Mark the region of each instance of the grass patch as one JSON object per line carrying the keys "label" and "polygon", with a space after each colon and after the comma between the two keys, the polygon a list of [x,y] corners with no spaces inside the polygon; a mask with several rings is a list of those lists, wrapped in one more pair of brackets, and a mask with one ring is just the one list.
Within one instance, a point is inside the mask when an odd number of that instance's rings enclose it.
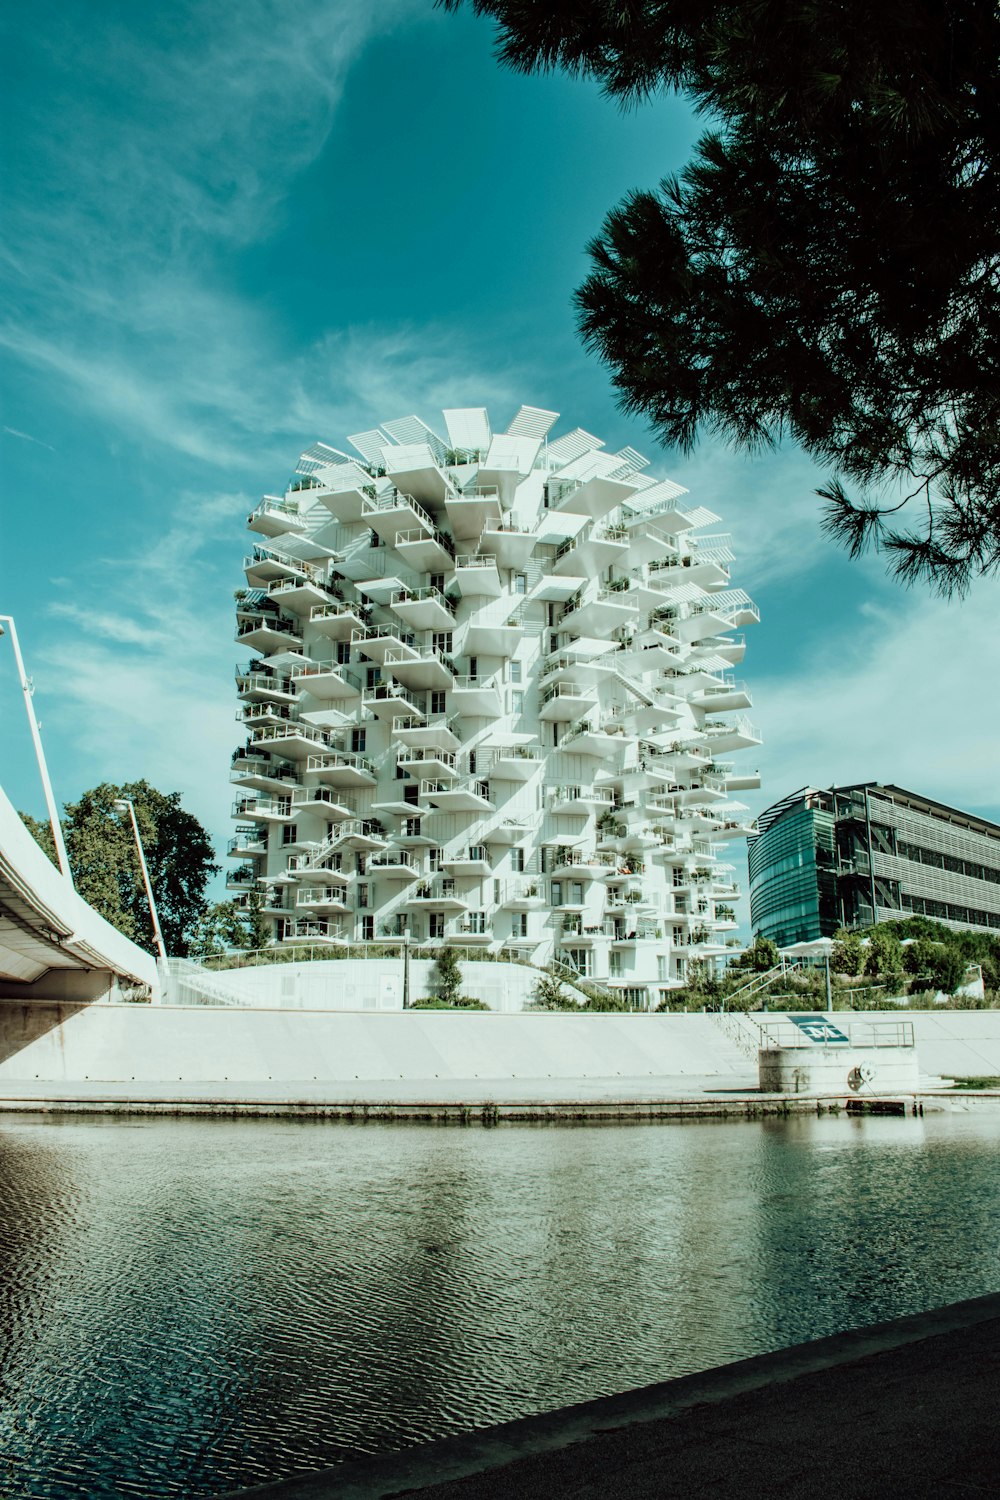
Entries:
{"label": "grass patch", "polygon": [[985,1090],[1000,1089],[1000,1076],[971,1076],[967,1077],[955,1078],[956,1087],[966,1090]]}

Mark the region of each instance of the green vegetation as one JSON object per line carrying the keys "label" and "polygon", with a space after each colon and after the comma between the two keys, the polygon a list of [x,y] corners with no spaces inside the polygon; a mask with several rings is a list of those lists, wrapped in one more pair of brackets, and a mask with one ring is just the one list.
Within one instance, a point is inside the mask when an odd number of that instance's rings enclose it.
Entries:
{"label": "green vegetation", "polygon": [[[593,270],[576,296],[583,338],[608,364],[624,410],[648,420],[662,444],[689,452],[704,431],[752,452],[790,437],[833,473],[823,489],[825,529],[854,556],[871,546],[885,549],[900,580],[926,579],[947,594],[1000,569],[1000,465],[996,397],[1000,335],[1000,230],[995,201],[1000,138],[996,108],[1000,20],[994,0],[908,0],[905,5],[761,3],[756,0],[641,0],[625,5],[606,0],[550,5],[514,0],[438,0],[449,10],[465,4],[497,21],[499,59],[522,73],[561,69],[595,82],[621,106],[679,88],[711,123],[684,171],[651,189],[634,191],[610,213],[590,249]],[[850,499],[845,484],[861,488],[860,501]]]}
{"label": "green vegetation", "polygon": [[[905,995],[908,1009],[938,1008],[937,994],[948,996],[945,1005],[957,1009],[995,1008],[1000,1002],[1000,935],[952,929],[926,918],[916,917],[879,924],[871,929],[837,931],[830,958],[832,998],[835,1010],[895,1010]],[[780,964],[780,955],[774,943],[760,937],[718,976],[711,963],[704,961],[691,964],[687,984],[671,994],[660,1010],[746,1009],[823,1010],[827,1005],[824,966],[789,967],[771,986],[753,991],[753,979]],[[985,997],[955,994],[965,980],[970,963],[982,966]]]}
{"label": "green vegetation", "polygon": [[[157,950],[129,814],[114,807],[117,799],[129,799],[134,805],[165,945],[170,955],[186,956],[190,939],[206,911],[205,891],[211,876],[218,871],[208,834],[195,817],[181,808],[179,793],[163,794],[143,780],[117,786],[105,782],[83,794],[77,802],[65,805],[62,829],[76,890],[93,908],[120,931],[153,954]],[[22,812],[21,818],[48,856],[56,863],[51,827]]]}
{"label": "green vegetation", "polygon": [[969,1077],[956,1078],[956,1086],[961,1089],[974,1091],[981,1090],[991,1090],[1000,1089],[1000,1076],[971,1076]]}

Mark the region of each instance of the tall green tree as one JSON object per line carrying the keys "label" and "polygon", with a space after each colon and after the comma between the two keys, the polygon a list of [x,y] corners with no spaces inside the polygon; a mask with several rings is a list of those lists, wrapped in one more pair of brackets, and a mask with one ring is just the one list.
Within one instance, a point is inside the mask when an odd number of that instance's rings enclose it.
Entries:
{"label": "tall green tree", "polygon": [[[179,793],[161,793],[143,779],[119,786],[104,783],[84,793],[77,802],[66,805],[62,826],[74,883],[79,894],[116,928],[152,953],[157,949],[129,814],[114,807],[119,798],[133,801],[167,953],[180,956],[187,954],[189,936],[206,907],[205,893],[209,880],[218,870],[209,836],[198,820],[181,807]],[[22,813],[22,818],[52,859],[55,853],[50,829]]]}
{"label": "tall green tree", "polygon": [[922,578],[945,593],[965,590],[973,577],[1000,571],[1000,20],[994,0],[842,0],[824,5],[798,0],[438,0],[451,10],[465,3],[498,21],[498,56],[521,72],[559,67],[596,79],[610,96],[625,104],[667,87],[683,89],[713,122],[683,173],[633,194],[611,213],[590,248],[594,268],[577,295],[583,338],[609,365],[624,408],[647,419],[663,441],[689,452],[705,431],[752,450],[792,437],[831,471],[822,490],[826,530],[855,556],[869,547],[885,549],[894,573],[907,583]]}

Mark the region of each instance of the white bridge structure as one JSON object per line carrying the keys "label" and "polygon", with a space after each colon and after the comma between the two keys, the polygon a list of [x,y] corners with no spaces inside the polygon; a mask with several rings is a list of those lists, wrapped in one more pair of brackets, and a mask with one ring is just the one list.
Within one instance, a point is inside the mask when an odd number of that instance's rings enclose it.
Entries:
{"label": "white bridge structure", "polygon": [[0,1000],[84,1003],[131,998],[161,998],[160,978],[154,959],[95,912],[41,850],[7,798],[0,789]]}

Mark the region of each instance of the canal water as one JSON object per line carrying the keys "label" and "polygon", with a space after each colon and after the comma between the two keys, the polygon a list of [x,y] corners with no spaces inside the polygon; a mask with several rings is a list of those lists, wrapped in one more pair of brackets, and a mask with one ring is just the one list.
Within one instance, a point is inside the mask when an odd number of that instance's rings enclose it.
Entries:
{"label": "canal water", "polygon": [[7,1117],[0,1121],[0,1493],[8,1500],[117,1500],[121,1497],[196,1497],[667,1378],[799,1341],[1000,1288],[999,1114],[912,1119],[801,1118],[733,1123],[481,1128],[246,1121]]}

